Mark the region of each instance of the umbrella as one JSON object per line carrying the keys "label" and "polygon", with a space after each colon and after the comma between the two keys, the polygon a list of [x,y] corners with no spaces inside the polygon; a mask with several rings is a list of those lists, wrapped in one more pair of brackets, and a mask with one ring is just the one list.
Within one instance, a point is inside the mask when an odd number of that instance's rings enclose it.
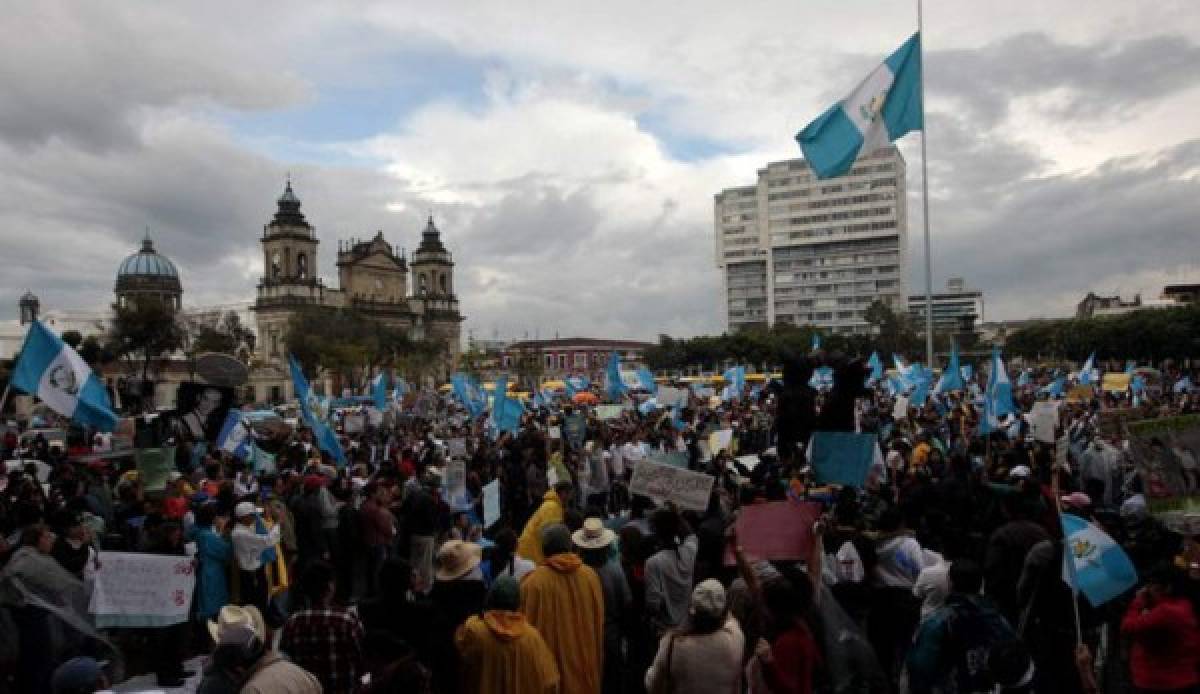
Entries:
{"label": "umbrella", "polygon": [[599,404],[599,398],[594,394],[590,392],[580,392],[573,395],[572,402],[579,405],[594,405]]}

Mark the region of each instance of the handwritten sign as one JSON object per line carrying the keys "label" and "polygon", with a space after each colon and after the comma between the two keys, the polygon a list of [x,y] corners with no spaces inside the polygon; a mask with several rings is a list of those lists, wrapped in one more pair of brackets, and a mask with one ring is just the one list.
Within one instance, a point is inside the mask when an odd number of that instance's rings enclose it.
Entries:
{"label": "handwritten sign", "polygon": [[548,427],[548,435],[550,439],[556,440],[561,438],[561,428],[557,426]]}
{"label": "handwritten sign", "polygon": [[650,456],[651,460],[657,463],[683,469],[688,469],[688,453],[685,451],[671,451],[673,452],[655,453]]}
{"label": "handwritten sign", "polygon": [[600,405],[596,406],[595,411],[597,418],[604,420],[610,420],[619,418],[623,413],[625,408],[621,405],[616,405],[609,404],[605,405]]}
{"label": "handwritten sign", "polygon": [[365,424],[365,418],[360,414],[353,414],[347,413],[343,420],[343,429],[346,434],[353,434],[360,433],[364,430]]}
{"label": "handwritten sign", "polygon": [[447,451],[451,458],[465,458],[467,454],[466,442],[464,438],[451,438],[446,441]]}
{"label": "handwritten sign", "polygon": [[693,472],[683,469],[643,459],[635,465],[630,485],[630,491],[634,494],[640,494],[659,501],[672,501],[681,509],[702,511],[707,508],[710,495],[715,479],[707,474]]}
{"label": "handwritten sign", "polygon": [[[736,524],[737,537],[748,560],[796,560],[807,559],[812,550],[814,541],[812,529],[821,512],[821,504],[814,502],[779,501],[743,506]],[[725,558],[726,565],[735,564],[732,549],[728,548]]]}
{"label": "handwritten sign", "polygon": [[812,435],[810,459],[817,484],[835,484],[858,487],[864,486],[871,466],[875,459],[876,437],[872,434],[861,434],[850,432],[837,432],[817,431]]}
{"label": "handwritten sign", "polygon": [[499,480],[494,480],[483,487],[483,518],[484,526],[489,528],[499,520],[501,515],[500,502],[500,495]]}
{"label": "handwritten sign", "polygon": [[188,619],[195,582],[194,564],[190,557],[122,552],[102,552],[98,554],[99,567],[96,572],[94,587],[88,610],[95,616],[96,626],[100,628],[129,627],[133,628],[166,626],[184,622]]}
{"label": "handwritten sign", "polygon": [[665,386],[660,386],[657,390],[656,401],[659,407],[665,408],[674,407],[683,407],[687,405],[688,399],[688,392],[684,389]]}
{"label": "handwritten sign", "polygon": [[729,450],[732,442],[733,434],[732,429],[722,429],[713,432],[710,436],[708,442],[710,451],[714,455],[723,450]]}
{"label": "handwritten sign", "polygon": [[895,401],[892,415],[895,420],[907,419],[909,406],[909,396],[898,396]]}
{"label": "handwritten sign", "polygon": [[1086,403],[1091,401],[1094,396],[1094,392],[1092,386],[1088,385],[1076,385],[1068,391],[1065,398],[1068,403]]}
{"label": "handwritten sign", "polygon": [[445,470],[445,486],[448,499],[451,506],[458,509],[468,506],[466,487],[466,466],[463,460],[452,460],[447,463]]}
{"label": "handwritten sign", "polygon": [[566,418],[563,427],[564,432],[570,445],[574,448],[582,447],[584,439],[586,435],[586,419],[582,414],[576,413]]}

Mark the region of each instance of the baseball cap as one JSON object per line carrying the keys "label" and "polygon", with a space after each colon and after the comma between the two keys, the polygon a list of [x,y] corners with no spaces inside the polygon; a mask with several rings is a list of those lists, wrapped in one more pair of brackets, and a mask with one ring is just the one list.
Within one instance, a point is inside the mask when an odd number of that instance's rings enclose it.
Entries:
{"label": "baseball cap", "polygon": [[1027,478],[1031,476],[1031,470],[1028,466],[1022,465],[1016,465],[1009,473],[1009,477],[1016,478]]}

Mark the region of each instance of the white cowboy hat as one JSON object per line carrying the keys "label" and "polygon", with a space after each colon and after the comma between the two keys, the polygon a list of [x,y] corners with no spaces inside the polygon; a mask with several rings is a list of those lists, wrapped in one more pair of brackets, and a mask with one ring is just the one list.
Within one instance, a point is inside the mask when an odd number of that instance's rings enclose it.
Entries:
{"label": "white cowboy hat", "polygon": [[611,545],[616,536],[613,531],[605,527],[599,518],[593,517],[585,520],[582,528],[573,533],[572,538],[574,544],[583,549],[600,549]]}
{"label": "white cowboy hat", "polygon": [[226,605],[222,607],[215,621],[211,620],[207,623],[208,630],[215,643],[222,644],[248,645],[254,639],[262,640],[266,631],[264,621],[258,609],[253,606]]}

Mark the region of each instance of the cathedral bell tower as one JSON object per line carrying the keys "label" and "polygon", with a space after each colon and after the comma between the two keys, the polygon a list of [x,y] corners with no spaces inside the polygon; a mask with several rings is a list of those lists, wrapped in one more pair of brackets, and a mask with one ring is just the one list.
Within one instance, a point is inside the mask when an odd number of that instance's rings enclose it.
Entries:
{"label": "cathedral bell tower", "polygon": [[286,355],[286,347],[283,343],[289,317],[295,309],[305,306],[321,306],[325,304],[324,287],[317,273],[318,240],[313,226],[308,223],[300,209],[301,202],[294,192],[289,178],[283,193],[277,200],[277,209],[272,220],[264,226],[261,241],[263,252],[263,275],[259,282],[255,309],[258,328],[260,357],[267,361],[280,362]]}

